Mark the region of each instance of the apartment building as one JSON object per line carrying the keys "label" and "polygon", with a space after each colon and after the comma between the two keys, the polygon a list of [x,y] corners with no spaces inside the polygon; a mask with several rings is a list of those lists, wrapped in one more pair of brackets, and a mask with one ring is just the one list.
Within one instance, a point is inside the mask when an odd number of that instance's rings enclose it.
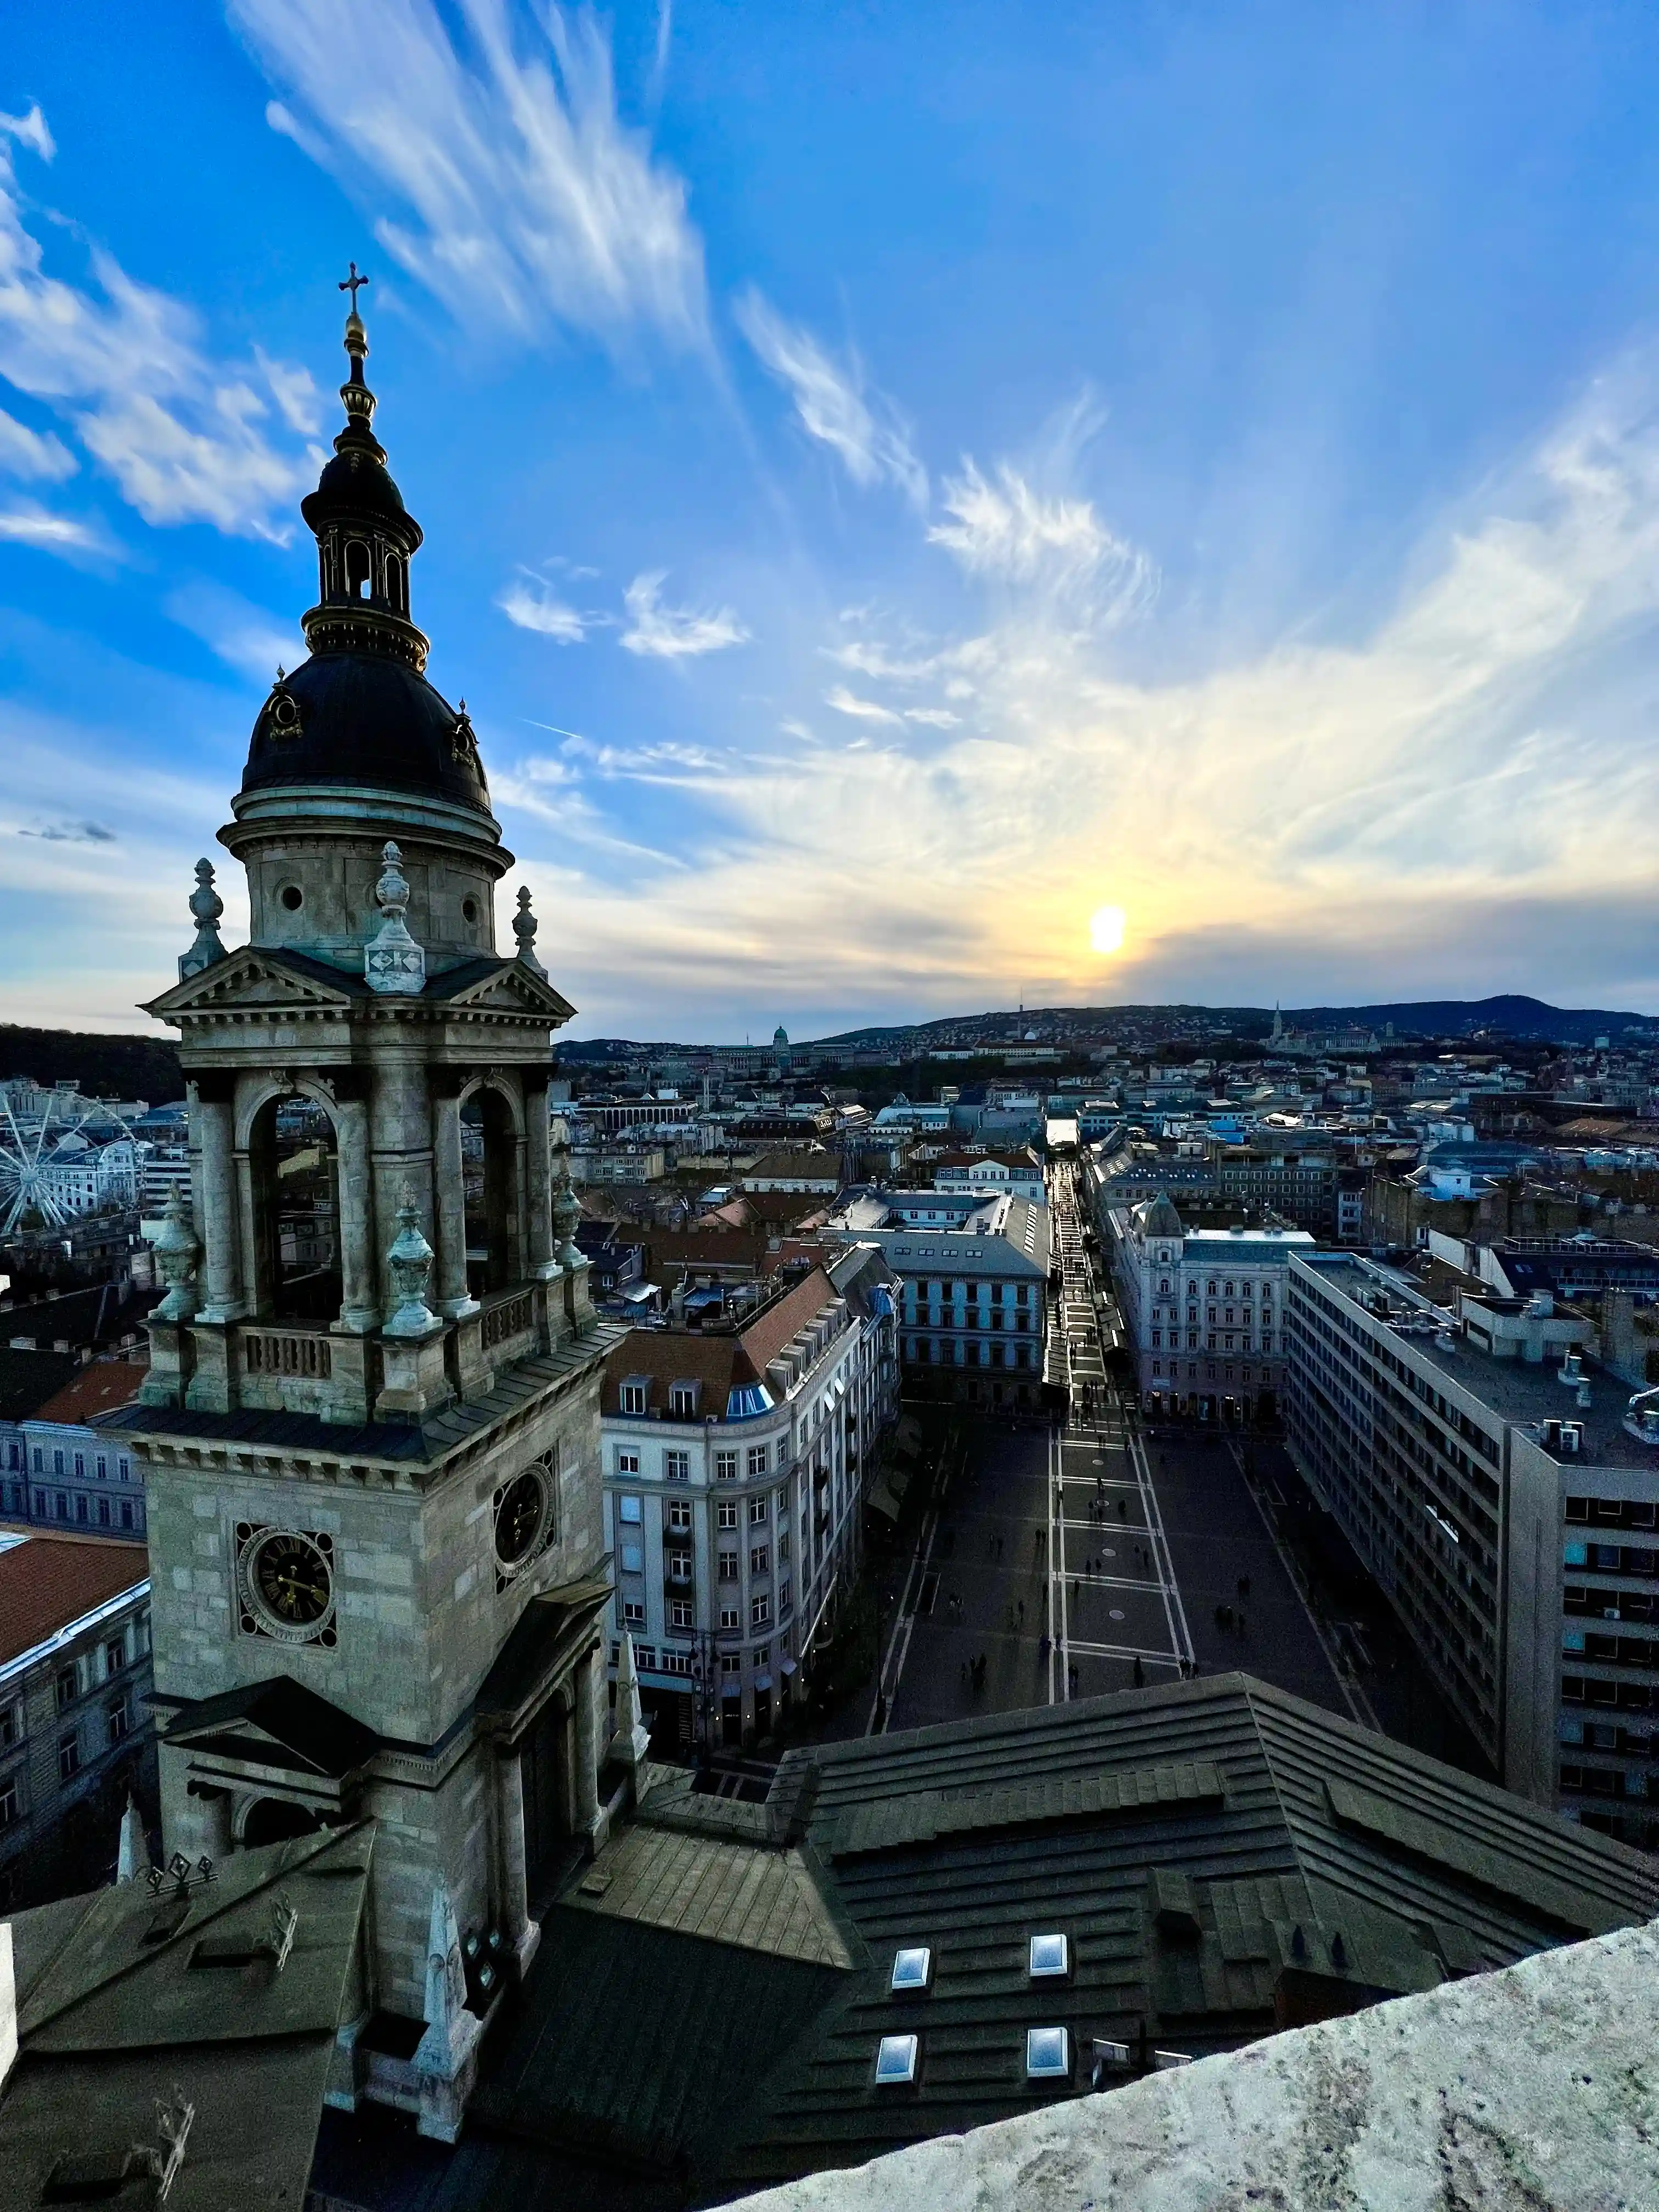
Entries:
{"label": "apartment building", "polygon": [[[857,1229],[856,1235],[879,1244],[902,1285],[900,1345],[907,1386],[922,1396],[1032,1409],[1041,1406],[1051,1259],[1051,1221],[1049,1207],[1005,1196],[974,1205],[956,1226],[915,1224],[889,1213],[888,1226]],[[908,1195],[949,1204],[969,1194],[923,1193]]]}
{"label": "apartment building", "polygon": [[1006,1192],[1033,1204],[1047,1204],[1047,1192],[1042,1164],[1029,1149],[1016,1152],[951,1153],[939,1158],[933,1165],[936,1189],[969,1193],[979,1198]]}
{"label": "apartment building", "polygon": [[1659,1394],[1635,1396],[1587,1355],[1591,1323],[1540,1290],[1524,1299],[1462,1289],[1451,1309],[1437,1305],[1405,1276],[1352,1255],[1316,1252],[1291,1259],[1287,1290],[1286,1437],[1299,1467],[1391,1602],[1441,1689],[1509,1789],[1647,1850],[1659,1847]]}
{"label": "apartment building", "polygon": [[1316,1236],[1328,1240],[1338,1233],[1339,1163],[1330,1145],[1262,1134],[1249,1143],[1216,1147],[1214,1164],[1218,1187],[1224,1198],[1247,1206],[1268,1209]]}
{"label": "apartment building", "polygon": [[31,1409],[0,1421],[0,1516],[13,1523],[133,1541],[147,1533],[142,1470],[121,1443],[88,1425],[97,1416],[134,1401],[149,1370],[137,1361],[107,1360],[87,1363]]}
{"label": "apartment building", "polygon": [[1304,1229],[1188,1229],[1167,1194],[1133,1206],[1110,1207],[1107,1215],[1115,1287],[1127,1342],[1133,1351],[1141,1404],[1153,1416],[1241,1421],[1272,1414],[1282,1388],[1286,1273],[1293,1254],[1313,1249],[1313,1237]]}
{"label": "apartment building", "polygon": [[115,1865],[118,1822],[130,1790],[152,1814],[156,1802],[154,1725],[146,1712],[151,1686],[148,1557],[143,1545],[14,1533],[0,1534],[0,1908],[45,1902],[106,1881]]}
{"label": "apartment building", "polygon": [[802,1665],[832,1625],[834,1606],[857,1575],[861,1554],[861,1502],[877,1443],[898,1411],[899,1367],[893,1273],[878,1249],[860,1243],[731,1328],[632,1331],[608,1358],[602,1403],[605,1535],[614,1556],[611,1679],[623,1630],[632,1634],[642,1693],[659,1741],[672,1749],[709,1740],[735,1745],[766,1734],[791,1711]]}

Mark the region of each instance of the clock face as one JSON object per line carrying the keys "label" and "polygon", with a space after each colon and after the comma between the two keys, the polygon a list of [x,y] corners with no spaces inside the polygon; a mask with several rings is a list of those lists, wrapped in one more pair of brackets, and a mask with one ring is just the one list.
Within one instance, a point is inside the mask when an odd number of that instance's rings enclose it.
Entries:
{"label": "clock face", "polygon": [[275,1629],[299,1638],[315,1629],[330,1610],[332,1595],[332,1568],[320,1547],[308,1537],[295,1532],[273,1530],[264,1535],[252,1548],[247,1565],[247,1582],[261,1609]]}
{"label": "clock face", "polygon": [[495,1547],[498,1559],[505,1566],[520,1564],[532,1552],[542,1528],[546,1504],[546,1493],[539,1474],[527,1470],[514,1479],[498,1495],[495,1522]]}

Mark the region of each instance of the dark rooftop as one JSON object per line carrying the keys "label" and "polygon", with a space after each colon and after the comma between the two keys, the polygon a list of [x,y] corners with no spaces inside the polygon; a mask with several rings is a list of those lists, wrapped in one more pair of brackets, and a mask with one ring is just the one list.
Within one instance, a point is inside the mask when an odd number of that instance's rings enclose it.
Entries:
{"label": "dark rooftop", "polygon": [[[520,2011],[498,2046],[477,2113],[483,2128],[685,2177],[693,2200],[869,2157],[912,2140],[963,2130],[1087,2090],[1093,2038],[1128,2046],[1124,2080],[1152,2069],[1156,2049],[1200,2056],[1647,1917],[1659,1909],[1659,1865],[1635,1852],[1257,1682],[1234,1675],[790,1753],[764,1808],[653,1796],[591,1869],[580,1869],[550,1913]],[[1074,2057],[1061,2080],[1025,2078],[1025,2030],[1065,2026]],[[900,2033],[921,2038],[916,2081],[896,2093],[873,2080],[879,2039]],[[907,1996],[890,1989],[895,1951],[915,1945],[932,1952],[927,1987]],[[1067,1972],[1034,1980],[1028,1944],[1039,1933],[1067,1937]],[[789,1956],[756,1924],[770,1910],[795,1931]],[[766,1909],[757,1860],[784,1861]]]}

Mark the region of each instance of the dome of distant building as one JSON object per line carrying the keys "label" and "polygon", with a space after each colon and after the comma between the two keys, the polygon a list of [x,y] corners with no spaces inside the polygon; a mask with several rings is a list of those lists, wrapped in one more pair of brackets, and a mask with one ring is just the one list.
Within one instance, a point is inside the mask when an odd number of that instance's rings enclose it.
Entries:
{"label": "dome of distant building", "polygon": [[1160,1193],[1149,1204],[1144,1218],[1143,1235],[1147,1237],[1183,1237],[1184,1231],[1179,1214],[1167,1194]]}
{"label": "dome of distant building", "polygon": [[787,1047],[789,1042],[787,1031],[783,1025],[780,1024],[775,1030],[773,1042],[777,1046]]}

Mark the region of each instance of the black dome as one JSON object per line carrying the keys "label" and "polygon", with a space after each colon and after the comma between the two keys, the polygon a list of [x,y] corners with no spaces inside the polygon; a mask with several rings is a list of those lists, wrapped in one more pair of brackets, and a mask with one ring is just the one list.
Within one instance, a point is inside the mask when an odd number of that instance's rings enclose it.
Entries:
{"label": "black dome", "polygon": [[334,516],[381,520],[403,526],[418,547],[422,533],[408,515],[400,491],[374,444],[344,444],[324,466],[316,489],[301,500],[301,513],[315,534]]}
{"label": "black dome", "polygon": [[241,786],[243,794],[283,787],[335,784],[415,791],[488,813],[489,793],[471,727],[464,710],[454,709],[419,672],[398,659],[370,653],[336,652],[315,654],[275,684],[256,721]]}

